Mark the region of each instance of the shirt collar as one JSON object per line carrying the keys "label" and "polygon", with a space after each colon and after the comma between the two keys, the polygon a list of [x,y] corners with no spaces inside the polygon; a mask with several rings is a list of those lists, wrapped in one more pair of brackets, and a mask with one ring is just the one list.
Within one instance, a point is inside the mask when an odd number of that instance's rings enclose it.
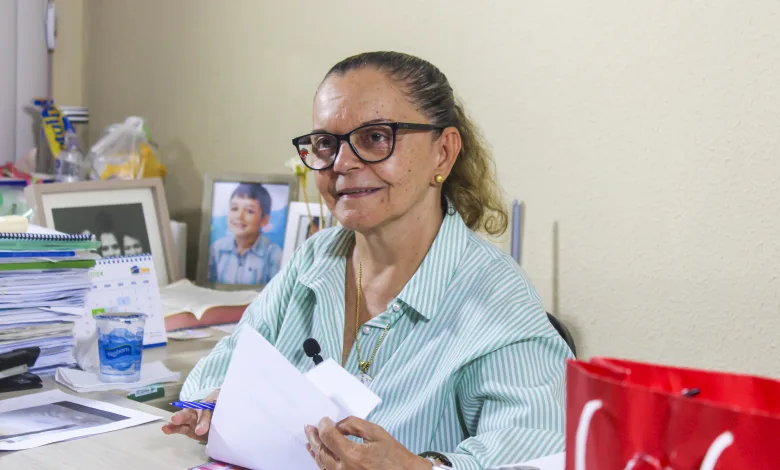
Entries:
{"label": "shirt collar", "polygon": [[463,221],[459,213],[451,209],[445,216],[438,232],[429,250],[418,269],[399,294],[398,299],[412,308],[425,318],[430,320],[437,312],[439,306],[462,258],[470,235],[470,231]]}
{"label": "shirt collar", "polygon": [[[254,243],[245,253],[250,253],[259,254],[268,244],[268,239],[260,232],[257,239]],[[230,243],[226,247],[224,251],[228,251],[234,255],[239,256],[235,239],[235,237],[231,232],[231,236]]]}
{"label": "shirt collar", "polygon": [[[396,298],[429,320],[435,315],[448,286],[464,253],[471,233],[459,213],[451,208],[445,216],[437,234],[429,250],[418,269]],[[338,226],[335,233],[326,243],[323,251],[316,254],[314,263],[301,277],[299,281],[313,290],[325,283],[344,282],[343,276],[334,276],[331,271],[344,266],[345,259],[353,243],[354,233]]]}

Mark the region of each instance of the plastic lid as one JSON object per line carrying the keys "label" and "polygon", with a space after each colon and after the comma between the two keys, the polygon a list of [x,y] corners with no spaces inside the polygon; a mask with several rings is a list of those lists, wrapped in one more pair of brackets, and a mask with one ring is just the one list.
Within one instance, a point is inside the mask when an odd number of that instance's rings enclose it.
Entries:
{"label": "plastic lid", "polygon": [[102,313],[94,315],[96,319],[121,320],[132,320],[144,318],[148,315],[141,313],[117,312],[115,313]]}

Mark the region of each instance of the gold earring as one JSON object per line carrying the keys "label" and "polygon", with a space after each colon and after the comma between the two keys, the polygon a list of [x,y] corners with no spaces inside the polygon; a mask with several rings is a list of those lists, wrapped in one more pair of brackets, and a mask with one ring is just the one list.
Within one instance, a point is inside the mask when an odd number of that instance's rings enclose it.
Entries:
{"label": "gold earring", "polygon": [[445,179],[443,175],[436,175],[434,179],[435,179],[435,182],[439,184],[443,183]]}

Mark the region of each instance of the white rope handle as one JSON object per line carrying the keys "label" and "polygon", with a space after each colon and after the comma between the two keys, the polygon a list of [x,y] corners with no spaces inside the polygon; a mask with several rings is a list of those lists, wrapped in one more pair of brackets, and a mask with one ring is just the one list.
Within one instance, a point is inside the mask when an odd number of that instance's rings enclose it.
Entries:
{"label": "white rope handle", "polygon": [[584,405],[578,425],[576,434],[575,457],[575,470],[585,470],[587,439],[589,432],[590,423],[594,414],[603,406],[602,400],[591,400]]}
{"label": "white rope handle", "polygon": [[732,433],[727,431],[723,433],[714,440],[705,456],[701,466],[701,470],[713,470],[722,453],[735,441]]}
{"label": "white rope handle", "polygon": [[[586,470],[586,456],[587,442],[591,421],[596,412],[604,406],[602,400],[590,400],[584,406],[581,413],[575,437],[575,470]],[[724,451],[734,443],[734,436],[730,431],[726,431],[717,437],[710,446],[702,462],[700,470],[714,470],[718,460]],[[627,465],[627,469],[633,468],[637,462],[637,455]],[[651,463],[658,461],[648,456],[644,456],[640,458]]]}

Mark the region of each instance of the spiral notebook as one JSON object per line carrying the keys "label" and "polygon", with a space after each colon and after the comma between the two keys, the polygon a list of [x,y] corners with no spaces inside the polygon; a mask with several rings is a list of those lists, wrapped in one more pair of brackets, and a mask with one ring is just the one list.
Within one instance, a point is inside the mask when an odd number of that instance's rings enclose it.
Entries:
{"label": "spiral notebook", "polygon": [[105,258],[97,261],[95,266],[90,272],[92,287],[87,300],[88,309],[92,314],[124,312],[143,313],[147,315],[144,333],[144,347],[164,346],[167,341],[159,287],[151,254],[134,256]]}
{"label": "spiral notebook", "polygon": [[16,233],[0,232],[0,251],[18,251],[22,250],[35,251],[51,251],[68,250],[72,251],[93,250],[100,247],[100,243],[91,235],[82,234],[72,235],[64,234],[37,227],[31,226],[27,233]]}

